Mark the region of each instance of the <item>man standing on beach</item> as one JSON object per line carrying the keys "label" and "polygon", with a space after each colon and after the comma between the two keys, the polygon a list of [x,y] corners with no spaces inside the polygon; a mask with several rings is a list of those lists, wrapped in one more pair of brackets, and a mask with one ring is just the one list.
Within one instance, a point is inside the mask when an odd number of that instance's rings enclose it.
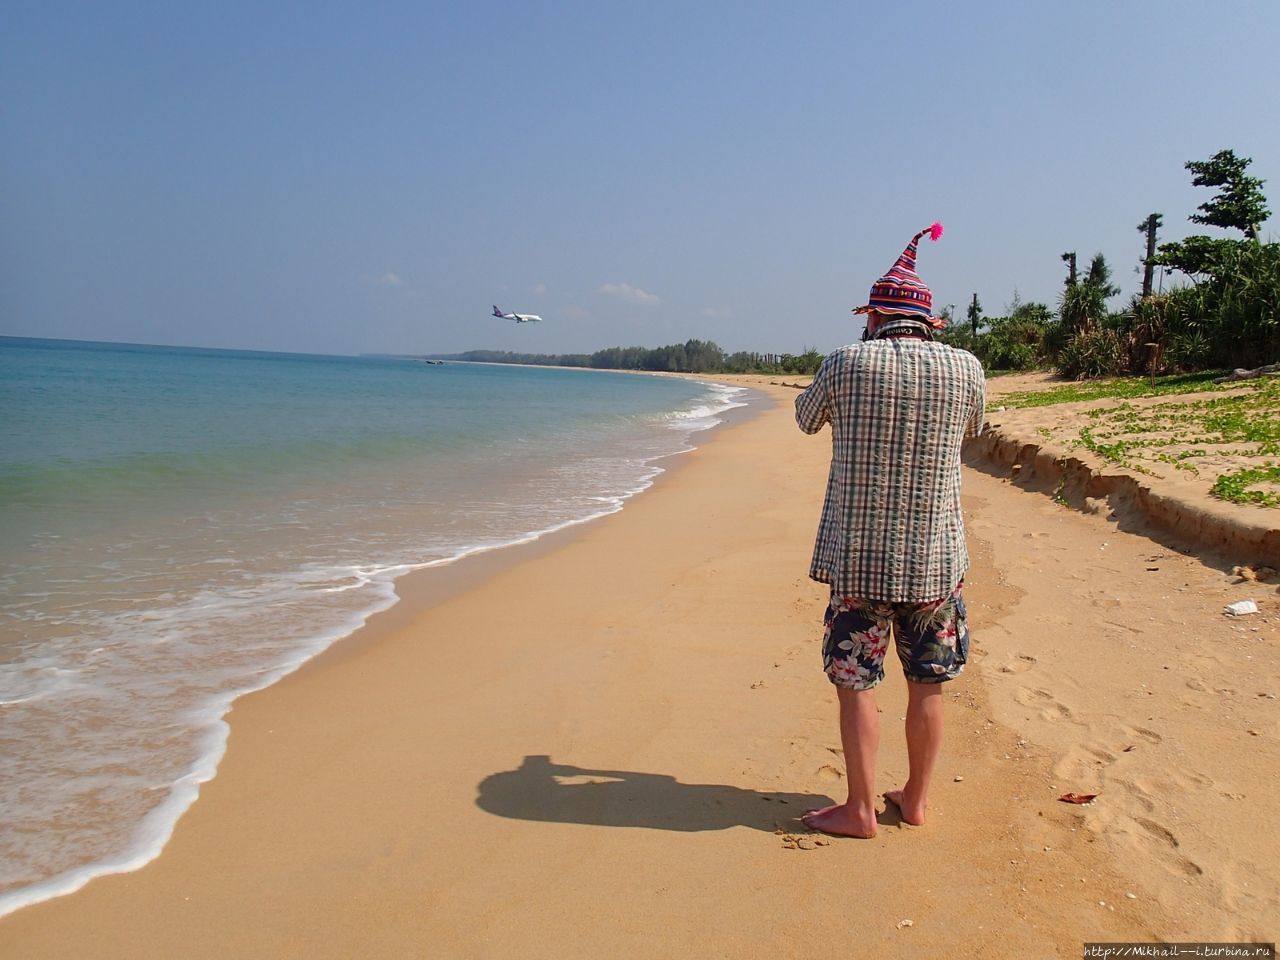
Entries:
{"label": "man standing on beach", "polygon": [[961,587],[969,564],[960,503],[960,452],[963,439],[981,431],[984,417],[984,373],[973,354],[933,341],[944,320],[931,316],[932,295],[915,270],[918,241],[927,233],[936,241],[943,229],[937,224],[915,235],[888,273],[873,285],[868,303],[853,310],[868,317],[863,342],[838,349],[824,360],[812,384],[796,400],[796,419],[801,430],[812,435],[830,422],[834,452],[809,576],[830,586],[823,647],[824,670],[836,688],[849,792],[848,801],[803,815],[806,825],[830,833],[870,839],[876,832],[874,773],[880,726],[873,690],[884,677],[883,662],[892,635],[908,684],[906,731],[910,773],[904,787],[884,793],[908,824],[924,824],[928,789],[941,745],[943,721],[942,683],[958,676],[967,661],[969,640]]}

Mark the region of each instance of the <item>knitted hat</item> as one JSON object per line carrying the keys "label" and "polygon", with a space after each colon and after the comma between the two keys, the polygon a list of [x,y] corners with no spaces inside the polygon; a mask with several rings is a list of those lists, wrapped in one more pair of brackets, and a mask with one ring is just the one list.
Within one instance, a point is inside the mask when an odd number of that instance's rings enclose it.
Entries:
{"label": "knitted hat", "polygon": [[941,318],[931,316],[932,294],[916,272],[915,265],[919,240],[927,233],[934,242],[944,233],[942,225],[936,222],[914,236],[886,275],[872,285],[868,304],[854,309],[855,314],[874,312],[889,314],[899,314],[922,321],[934,329],[942,329],[945,321]]}

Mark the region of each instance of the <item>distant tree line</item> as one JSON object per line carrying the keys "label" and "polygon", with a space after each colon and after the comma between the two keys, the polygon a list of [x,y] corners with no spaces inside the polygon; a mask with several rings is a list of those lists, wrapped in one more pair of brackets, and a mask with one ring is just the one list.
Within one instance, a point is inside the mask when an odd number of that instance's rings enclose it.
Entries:
{"label": "distant tree line", "polygon": [[824,357],[815,348],[806,348],[802,354],[772,354],[741,351],[727,355],[715,342],[691,339],[682,344],[674,344],[655,348],[633,347],[609,347],[590,354],[531,354],[502,351],[477,350],[447,355],[432,355],[426,359],[576,367],[619,370],[703,373],[732,373],[813,374]]}
{"label": "distant tree line", "polygon": [[[1107,305],[1119,292],[1103,255],[1096,254],[1081,277],[1075,251],[1062,254],[1068,273],[1056,309],[1042,303],[1022,303],[1016,293],[1004,316],[984,317],[975,293],[965,326],[949,325],[942,340],[975,352],[991,370],[1052,367],[1071,379],[1121,374],[1165,373],[1233,367],[1254,367],[1280,360],[1280,244],[1260,240],[1260,225],[1270,216],[1260,179],[1246,175],[1250,160],[1223,149],[1208,160],[1185,163],[1195,185],[1219,190],[1187,218],[1194,223],[1238,231],[1242,236],[1219,238],[1199,235],[1157,246],[1156,235],[1162,216],[1152,213],[1137,226],[1145,238],[1142,292],[1117,310]],[[1189,282],[1153,291],[1153,275],[1156,268],[1174,271]]]}
{"label": "distant tree line", "polygon": [[[1162,216],[1152,212],[1137,226],[1144,239],[1142,292],[1117,309],[1110,304],[1120,293],[1104,255],[1096,254],[1082,273],[1074,250],[1062,254],[1067,275],[1056,305],[1021,301],[1016,291],[1003,316],[985,316],[976,293],[968,306],[965,324],[950,316],[941,340],[976,353],[989,370],[1017,370],[1049,367],[1072,379],[1123,374],[1147,374],[1257,366],[1280,361],[1280,243],[1262,241],[1260,228],[1270,215],[1260,180],[1246,174],[1251,160],[1224,149],[1207,160],[1186,162],[1194,185],[1218,191],[1187,218],[1194,223],[1239,232],[1235,237],[1190,236],[1181,241],[1156,244]],[[589,354],[550,355],[478,350],[434,359],[670,372],[814,374],[824,355],[807,346],[801,354],[726,353],[714,342],[693,339],[657,348],[611,347]],[[1153,290],[1155,270],[1172,271],[1184,281]]]}

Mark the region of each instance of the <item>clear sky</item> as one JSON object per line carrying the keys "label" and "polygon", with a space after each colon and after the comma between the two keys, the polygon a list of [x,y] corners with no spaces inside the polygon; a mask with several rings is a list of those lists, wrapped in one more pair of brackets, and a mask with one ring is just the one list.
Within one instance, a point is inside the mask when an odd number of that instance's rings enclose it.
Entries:
{"label": "clear sky", "polygon": [[[826,351],[856,338],[862,326],[850,313],[917,230],[941,219],[947,235],[922,247],[918,266],[939,308],[978,295],[993,315],[1015,296],[1056,304],[1064,273],[1061,252],[1106,253],[1126,297],[1139,286],[1140,220],[1161,211],[1167,240],[1202,231],[1184,219],[1211,191],[1193,188],[1182,164],[1228,147],[1252,159],[1274,209],[1280,211],[1279,3],[1089,0],[1071,2],[587,3],[61,2],[5,4],[0,32],[0,334],[331,353],[428,353],[480,348],[560,353],[711,338],[727,350]],[[546,318],[520,326],[488,316],[492,304]]]}

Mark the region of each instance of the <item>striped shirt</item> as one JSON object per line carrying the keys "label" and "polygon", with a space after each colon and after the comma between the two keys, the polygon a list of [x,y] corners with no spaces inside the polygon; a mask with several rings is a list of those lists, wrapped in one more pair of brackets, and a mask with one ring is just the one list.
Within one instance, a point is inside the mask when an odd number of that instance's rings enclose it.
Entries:
{"label": "striped shirt", "polygon": [[963,438],[980,433],[984,420],[985,379],[980,362],[969,352],[921,339],[887,338],[844,347],[827,356],[809,387],[796,398],[796,420],[801,430],[811,435],[831,423],[833,452],[823,508],[810,570],[811,579],[830,584],[834,594],[861,599],[900,602],[927,601],[949,596],[969,566],[960,501],[960,455]]}

